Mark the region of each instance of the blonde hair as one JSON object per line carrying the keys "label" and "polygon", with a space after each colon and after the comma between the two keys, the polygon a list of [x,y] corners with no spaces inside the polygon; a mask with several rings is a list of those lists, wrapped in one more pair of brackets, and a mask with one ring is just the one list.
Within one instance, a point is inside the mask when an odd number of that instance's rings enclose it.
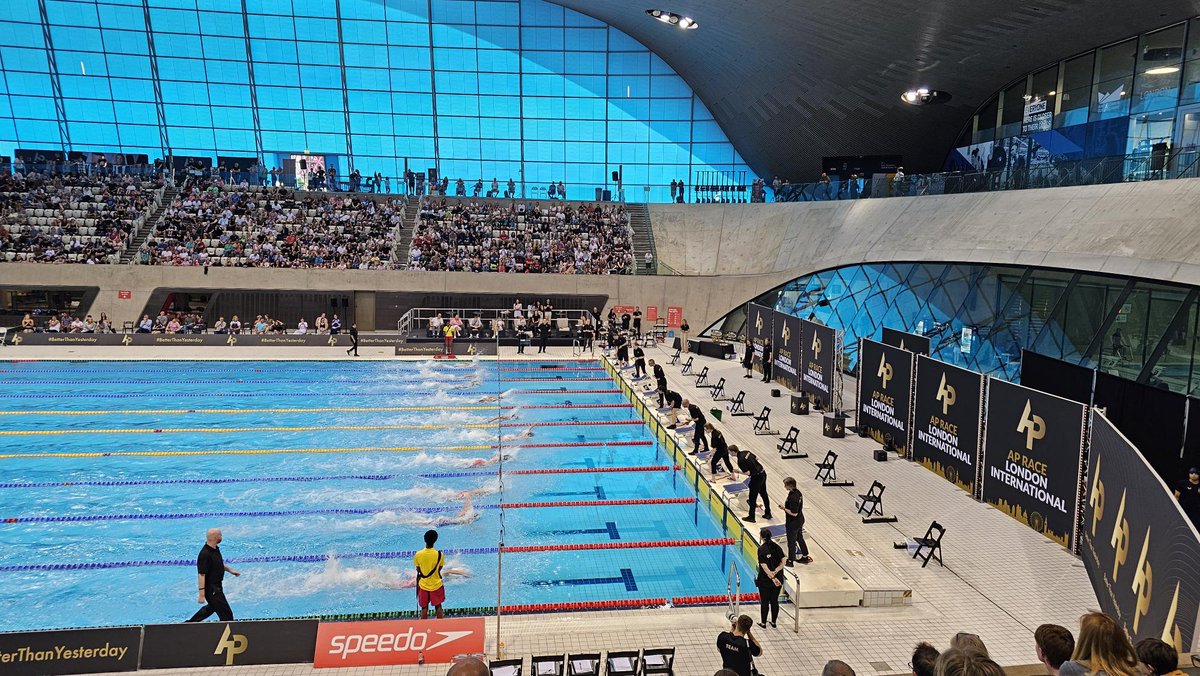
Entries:
{"label": "blonde hair", "polygon": [[934,666],[935,676],[1004,676],[1005,672],[998,664],[986,656],[970,648],[950,648],[939,655]]}
{"label": "blonde hair", "polygon": [[1109,676],[1137,676],[1141,674],[1138,657],[1125,631],[1115,620],[1103,613],[1091,612],[1081,616],[1079,633],[1071,660],[1085,663],[1091,675],[1103,672]]}

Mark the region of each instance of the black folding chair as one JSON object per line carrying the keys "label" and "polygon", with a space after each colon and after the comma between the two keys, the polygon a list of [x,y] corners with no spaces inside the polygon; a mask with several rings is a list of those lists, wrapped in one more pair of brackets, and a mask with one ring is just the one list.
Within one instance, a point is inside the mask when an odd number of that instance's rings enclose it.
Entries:
{"label": "black folding chair", "polygon": [[944,527],[934,520],[923,537],[914,538],[918,546],[912,558],[916,559],[920,558],[923,562],[922,567],[926,567],[931,558],[935,560],[944,568],[941,552],[941,541],[945,531]]}
{"label": "black folding chair", "polygon": [[815,464],[818,470],[815,479],[822,480],[822,485],[827,487],[834,486],[852,486],[853,482],[840,481],[837,479],[836,464],[838,454],[829,449],[825,458],[822,462]]}
{"label": "black folding chair", "polygon": [[643,674],[649,675],[656,674],[665,674],[669,676],[673,676],[673,662],[675,655],[675,647],[669,648],[644,649],[642,655]]}
{"label": "black folding chair", "polygon": [[860,504],[858,513],[868,517],[876,514],[883,515],[881,499],[886,486],[876,480],[872,484],[867,494],[859,494]]}
{"label": "black folding chair", "polygon": [[799,451],[797,447],[799,429],[793,425],[784,437],[780,441],[777,445],[777,450],[779,451],[781,458],[787,459],[796,458],[807,458],[808,454]]}
{"label": "black folding chair", "polygon": [[689,356],[688,360],[683,364],[681,371],[682,374],[690,374],[693,363],[693,357]]}
{"label": "black folding chair", "polygon": [[523,664],[523,658],[516,659],[494,660],[490,661],[489,666],[490,672],[492,676],[522,676]]}
{"label": "black folding chair", "polygon": [[639,676],[641,672],[640,655],[639,651],[634,650],[632,651],[609,651],[606,660],[606,670],[608,676]]}
{"label": "black folding chair", "polygon": [[599,676],[600,671],[601,657],[600,653],[581,653],[568,655],[567,663],[569,676]]}
{"label": "black folding chair", "polygon": [[563,676],[564,662],[563,654],[557,655],[533,656],[531,659],[531,666],[532,676]]}
{"label": "black folding chair", "polygon": [[744,405],[745,391],[739,391],[737,395],[731,400],[727,407],[732,416],[751,416],[752,413],[745,411]]}
{"label": "black folding chair", "polygon": [[709,387],[707,379],[709,367],[704,366],[699,374],[688,374],[693,375],[697,378],[696,382],[696,386],[700,388]]}
{"label": "black folding chair", "polygon": [[711,386],[710,395],[714,401],[722,401],[728,399],[725,395],[725,378],[723,377],[718,380],[716,384]]}
{"label": "black folding chair", "polygon": [[769,419],[771,410],[770,407],[764,406],[760,414],[754,417],[755,423],[753,430],[756,435],[777,435],[780,431],[771,429]]}
{"label": "black folding chair", "polygon": [[679,349],[676,349],[674,353],[671,357],[669,361],[669,365],[674,365],[678,364],[681,354]]}

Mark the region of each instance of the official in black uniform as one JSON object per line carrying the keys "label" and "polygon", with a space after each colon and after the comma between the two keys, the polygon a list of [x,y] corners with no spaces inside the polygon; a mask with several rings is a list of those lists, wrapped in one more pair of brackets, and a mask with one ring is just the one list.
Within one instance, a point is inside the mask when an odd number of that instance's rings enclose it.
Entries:
{"label": "official in black uniform", "polygon": [[675,429],[678,424],[678,413],[683,401],[681,395],[677,392],[667,389],[664,396],[665,400],[665,405],[670,407],[668,429]]}
{"label": "official in black uniform", "polygon": [[1181,480],[1176,486],[1174,494],[1185,513],[1196,527],[1200,530],[1200,467],[1190,467],[1187,479]]}
{"label": "official in black uniform", "polygon": [[634,335],[638,337],[642,336],[642,313],[639,306],[636,306],[632,318],[632,327]]}
{"label": "official in black uniform", "polygon": [[752,378],[752,368],[754,352],[754,348],[752,340],[747,336],[745,343],[742,365],[746,372],[743,378]]}
{"label": "official in black uniform", "polygon": [[211,527],[206,533],[206,542],[198,556],[197,563],[199,592],[197,602],[205,605],[190,618],[187,622],[201,622],[215,613],[221,621],[234,621],[234,616],[223,591],[223,578],[226,571],[235,576],[240,576],[239,572],[225,565],[219,547],[222,537],[221,530]]}
{"label": "official in black uniform", "polygon": [[582,349],[594,353],[595,328],[590,320],[584,319],[581,324]]}
{"label": "official in black uniform", "polygon": [[772,346],[769,338],[764,341],[762,360],[761,366],[762,366],[763,375],[762,382],[770,382],[772,377]]}
{"label": "official in black uniform", "polygon": [[700,407],[686,400],[682,403],[686,409],[694,425],[693,438],[693,449],[690,454],[698,454],[700,451],[700,446],[703,445],[705,452],[709,450],[708,440],[705,436],[705,427],[707,423],[706,417]]}
{"label": "official in black uniform", "polygon": [[359,334],[356,323],[352,323],[348,332],[351,340],[351,347],[347,350],[347,354],[350,355],[352,351],[354,356],[358,356]]}
{"label": "official in black uniform", "polygon": [[[796,480],[791,477],[786,477],[783,483],[788,492],[783,505],[781,506],[785,513],[785,528],[787,543],[787,565],[791,566],[797,560],[805,564],[813,562],[802,533],[805,520],[803,512],[803,494],[798,490]],[[800,556],[797,558],[797,546]]]}
{"label": "official in black uniform", "polygon": [[664,396],[668,388],[664,370],[661,365],[657,364],[654,360],[650,360],[651,370],[655,378],[659,402],[659,407],[662,408],[665,404]]}
{"label": "official in black uniform", "polygon": [[539,346],[538,353],[545,353],[546,351],[551,332],[551,326],[549,320],[543,319],[537,324],[537,329],[539,341]]}
{"label": "official in black uniform", "polygon": [[[765,519],[771,519],[770,504],[766,488],[767,478],[766,471],[753,453],[747,450],[740,450],[737,454],[739,470],[749,476],[749,514],[746,521],[754,522],[758,499],[761,499],[763,506],[763,515]],[[731,446],[731,453],[737,446]]]}
{"label": "official in black uniform", "polygon": [[616,349],[616,357],[619,363],[623,366],[629,364],[629,345],[628,340],[623,332],[618,332],[613,343]]}
{"label": "official in black uniform", "polygon": [[633,352],[635,369],[634,370],[635,377],[639,376],[644,377],[646,376],[646,362],[643,348],[639,346],[635,346]]}
{"label": "official in black uniform", "polygon": [[729,455],[729,448],[723,433],[715,428],[712,423],[708,423],[704,429],[709,432],[711,439],[711,447],[713,451],[711,458],[711,470],[712,474],[716,474],[720,462],[724,461],[727,470],[732,473],[733,469]]}
{"label": "official in black uniform", "polygon": [[760,595],[760,619],[759,626],[765,628],[770,614],[770,626],[775,629],[779,611],[779,596],[782,589],[784,561],[784,554],[779,545],[772,540],[772,535],[769,529],[765,528],[760,531],[761,544],[758,549],[758,573],[756,582]]}

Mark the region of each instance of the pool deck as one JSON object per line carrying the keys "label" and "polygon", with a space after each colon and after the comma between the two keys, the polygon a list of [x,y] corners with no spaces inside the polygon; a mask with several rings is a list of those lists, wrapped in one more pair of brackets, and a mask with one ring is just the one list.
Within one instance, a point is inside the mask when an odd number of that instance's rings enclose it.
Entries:
{"label": "pool deck", "polygon": [[[908,663],[914,643],[925,640],[944,650],[954,632],[976,632],[1002,666],[1034,663],[1033,632],[1040,623],[1057,623],[1076,631],[1080,614],[1098,606],[1081,562],[1062,548],[995,509],[977,501],[919,465],[893,458],[879,464],[870,457],[877,443],[853,435],[837,441],[820,436],[820,415],[794,416],[787,412],[787,400],[769,397],[774,385],[743,377],[739,363],[696,356],[694,370],[708,365],[711,381],[725,376],[730,395],[745,389],[747,411],[773,406],[772,426],[781,430],[795,424],[800,430],[798,447],[811,457],[783,461],[775,450],[778,436],[754,436],[750,417],[729,418],[718,424],[731,443],[754,450],[767,468],[772,503],[781,501],[783,476],[795,476],[805,496],[808,541],[818,562],[801,570],[802,590],[817,587],[822,569],[840,579],[842,569],[863,595],[864,607],[800,608],[799,634],[792,632],[791,607],[785,606],[778,629],[755,630],[766,651],[756,662],[760,671],[771,676],[818,673],[828,659],[846,660],[859,674],[909,674]],[[713,640],[726,626],[723,607],[515,616],[502,618],[502,636],[509,656],[676,646],[676,675],[709,676],[721,666]],[[0,348],[2,359],[347,359],[343,351],[335,348],[271,347],[178,348],[23,346]],[[922,533],[934,518],[945,525],[945,569],[932,562],[926,569],[891,546],[894,541]],[[163,670],[163,676],[226,674],[230,676],[301,676],[315,673],[310,664]],[[854,499],[876,478],[888,485],[884,501],[888,513],[900,517],[896,524],[863,524],[855,512]],[[825,488],[813,479],[814,465],[829,448],[839,452],[838,474],[856,482],[852,488]],[[445,665],[341,669],[336,674],[427,676],[445,673]],[[719,406],[677,367],[665,366],[671,386],[706,409]],[[361,348],[359,359],[395,359],[390,348]],[[912,592],[906,602],[890,605],[894,597],[870,594],[896,592],[895,586]],[[572,358],[568,348],[551,348],[543,357],[554,359]],[[646,355],[665,364],[670,352],[651,347]],[[853,379],[846,377],[846,409],[853,409]],[[489,650],[495,652],[495,618],[488,620]],[[514,349],[504,348],[502,359],[518,359]],[[536,351],[527,349],[524,359],[538,359]],[[743,611],[756,616],[753,605]]]}

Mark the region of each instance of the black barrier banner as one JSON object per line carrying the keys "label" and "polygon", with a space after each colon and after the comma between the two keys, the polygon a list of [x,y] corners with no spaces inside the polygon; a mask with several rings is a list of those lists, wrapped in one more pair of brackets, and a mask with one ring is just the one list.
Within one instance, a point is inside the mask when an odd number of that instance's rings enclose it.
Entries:
{"label": "black barrier banner", "polygon": [[867,339],[862,339],[859,352],[858,405],[858,426],[879,443],[884,444],[888,436],[901,456],[907,455],[911,440],[911,427],[910,420],[914,364],[912,352]]}
{"label": "black barrier banner", "polygon": [[822,408],[829,411],[832,401],[836,336],[834,330],[824,325],[801,319],[801,391],[810,395],[821,402]]}
{"label": "black barrier banner", "polygon": [[983,397],[985,378],[981,374],[954,366],[922,355],[918,356],[915,392],[914,417],[911,459],[973,495],[976,491],[981,443]]}
{"label": "black barrier banner", "polygon": [[762,359],[764,344],[772,337],[773,329],[774,309],[754,303],[748,303],[747,334],[750,338],[754,346],[754,362],[757,371],[762,372]]}
{"label": "black barrier banner", "polygon": [[314,620],[267,620],[206,623],[187,623],[145,626],[141,657],[141,668],[146,669],[269,664],[313,663],[318,622]]}
{"label": "black barrier banner", "polygon": [[[446,354],[444,343],[405,343],[395,345],[395,356],[427,356],[432,357]],[[494,342],[482,342],[478,343],[456,342],[453,346],[453,352],[455,356],[496,355],[496,347]]]}
{"label": "black barrier banner", "polygon": [[1073,547],[1079,502],[1080,476],[1082,466],[1085,405],[997,379],[990,379],[988,393],[982,490],[982,499],[1067,548]]}
{"label": "black barrier banner", "polygon": [[1080,552],[1102,610],[1122,623],[1135,641],[1152,636],[1173,644],[1178,652],[1194,651],[1197,614],[1200,604],[1200,537],[1171,492],[1133,444],[1104,416],[1093,414],[1087,488]]}
{"label": "black barrier banner", "polygon": [[799,377],[798,372],[800,337],[801,333],[798,318],[792,315],[780,312],[774,312],[772,341],[774,353],[773,360],[773,371],[774,381],[790,390],[799,390]]}
{"label": "black barrier banner", "polygon": [[[41,333],[9,333],[7,343],[14,346],[28,345],[93,346],[178,346],[187,347],[254,346],[345,347],[350,346],[350,338],[347,334],[331,335],[262,335],[234,334],[86,334]],[[403,336],[393,335],[360,335],[360,346],[390,346],[405,342]]]}
{"label": "black barrier banner", "polygon": [[119,627],[111,628],[8,633],[0,634],[0,674],[7,676],[28,676],[131,671],[137,670],[142,627]]}
{"label": "black barrier banner", "polygon": [[882,335],[882,343],[907,350],[917,355],[929,356],[930,352],[930,339],[922,335],[905,332],[895,329],[884,327]]}

